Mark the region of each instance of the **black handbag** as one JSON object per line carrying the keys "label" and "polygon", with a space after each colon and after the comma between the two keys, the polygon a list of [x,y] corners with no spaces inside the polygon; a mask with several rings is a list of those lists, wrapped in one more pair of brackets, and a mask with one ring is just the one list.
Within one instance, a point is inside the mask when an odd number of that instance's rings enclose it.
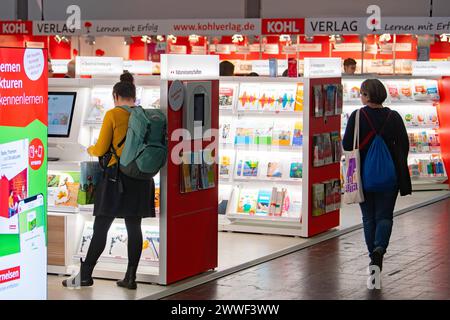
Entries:
{"label": "black handbag", "polygon": [[[105,179],[106,175],[106,171],[110,162],[113,156],[115,158],[117,162],[114,166],[115,171],[115,175],[113,176],[108,176],[108,180],[115,183],[119,183],[119,190],[121,194],[123,191],[123,184],[120,178],[120,158],[118,155],[112,143],[109,151],[102,156],[99,157],[99,164],[103,171],[103,175]],[[126,135],[118,145],[119,149],[122,146],[126,139]]]}

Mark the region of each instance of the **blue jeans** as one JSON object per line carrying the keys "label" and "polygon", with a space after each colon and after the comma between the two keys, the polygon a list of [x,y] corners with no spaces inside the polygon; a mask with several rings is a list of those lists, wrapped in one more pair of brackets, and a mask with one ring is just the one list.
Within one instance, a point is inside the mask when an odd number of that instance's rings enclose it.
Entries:
{"label": "blue jeans", "polygon": [[385,253],[388,246],[392,230],[393,222],[393,212],[398,194],[398,190],[393,192],[364,192],[365,202],[361,203],[360,204],[362,215],[365,239],[370,257],[375,248],[382,248],[383,255]]}

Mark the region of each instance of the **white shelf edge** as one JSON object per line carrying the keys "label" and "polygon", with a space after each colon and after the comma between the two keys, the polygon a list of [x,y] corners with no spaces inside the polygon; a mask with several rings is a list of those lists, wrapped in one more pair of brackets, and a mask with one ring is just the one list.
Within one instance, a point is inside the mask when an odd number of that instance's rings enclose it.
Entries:
{"label": "white shelf edge", "polygon": [[300,225],[300,217],[282,217],[266,216],[254,215],[250,215],[235,213],[229,213],[225,216],[229,219],[248,220],[254,221],[275,222],[279,222],[294,223]]}
{"label": "white shelf edge", "polygon": [[274,179],[252,178],[246,178],[238,177],[234,177],[234,178],[233,182],[238,183],[244,182],[245,183],[276,183],[298,184],[302,184],[302,179],[294,180],[295,179],[291,180],[281,179],[282,180]]}

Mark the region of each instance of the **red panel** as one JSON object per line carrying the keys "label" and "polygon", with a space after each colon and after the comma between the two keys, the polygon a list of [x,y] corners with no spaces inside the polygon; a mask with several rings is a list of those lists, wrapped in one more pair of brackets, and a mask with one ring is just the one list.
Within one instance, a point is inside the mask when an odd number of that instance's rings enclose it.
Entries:
{"label": "red panel", "polygon": [[4,176],[0,176],[0,217],[9,218],[9,208],[8,204],[9,196],[9,184],[8,179]]}
{"label": "red panel", "polygon": [[321,79],[310,79],[310,124],[308,133],[310,140],[308,155],[309,156],[308,179],[308,188],[309,192],[308,203],[308,237],[324,232],[332,228],[339,226],[340,222],[340,212],[339,210],[327,213],[318,217],[312,216],[312,185],[315,183],[319,183],[333,179],[340,179],[340,164],[338,163],[331,164],[319,167],[313,167],[313,153],[312,138],[314,134],[326,133],[336,131],[340,133],[340,127],[341,116],[339,115],[330,116],[326,117],[326,122],[324,117],[317,118],[313,117],[314,113],[312,101],[314,101],[313,86],[317,85],[332,84],[337,84],[341,83],[341,78],[323,78]]}
{"label": "red panel", "polygon": [[140,37],[132,37],[133,42],[129,47],[129,60],[147,60],[146,55],[146,47],[145,49],[146,43],[142,42]]}
{"label": "red panel", "polygon": [[48,39],[49,51],[49,55],[51,59],[71,59],[71,44],[63,41],[59,43],[55,40],[53,36],[49,36]]}
{"label": "red panel", "polygon": [[441,147],[441,153],[444,163],[447,174],[450,172],[450,77],[443,77],[439,82],[439,92],[441,100],[439,106],[437,107],[439,122],[439,135]]}
{"label": "red panel", "polygon": [[[218,168],[215,164],[215,188],[184,194],[180,193],[180,167],[169,160],[168,166],[167,185],[167,282],[171,283],[209,270],[217,267],[218,262]],[[219,112],[218,103],[219,81],[212,81],[211,112],[211,128],[218,129],[218,122]],[[182,109],[176,112],[168,108],[169,136],[176,129],[182,128]],[[169,141],[169,155],[178,142]],[[203,141],[203,147],[208,146],[211,142]]]}
{"label": "red panel", "polygon": [[[47,108],[42,106],[47,104],[47,54],[47,50],[43,49],[44,61],[44,70],[40,78],[33,82],[27,75],[23,67],[16,73],[2,73],[2,79],[7,81],[16,80],[22,81],[22,86],[11,88],[1,90],[1,97],[19,97],[23,96],[30,97],[34,97],[37,99],[28,101],[25,99],[20,99],[16,105],[7,105],[7,107],[0,107],[0,126],[11,126],[24,127],[37,119],[47,126],[48,120],[48,115]],[[25,50],[20,48],[0,49],[0,62],[7,64],[17,64],[23,62]],[[37,104],[30,104],[35,101]]]}
{"label": "red panel", "polygon": [[436,40],[434,44],[431,44],[430,49],[430,58],[433,59],[443,59],[447,60],[450,55],[450,42],[444,42],[438,41]]}

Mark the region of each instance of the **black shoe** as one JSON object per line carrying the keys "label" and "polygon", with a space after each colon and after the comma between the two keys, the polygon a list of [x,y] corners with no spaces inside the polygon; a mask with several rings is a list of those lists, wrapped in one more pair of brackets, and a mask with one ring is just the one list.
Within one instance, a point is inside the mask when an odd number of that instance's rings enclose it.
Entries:
{"label": "black shoe", "polygon": [[127,269],[125,276],[125,278],[116,282],[118,286],[123,287],[128,289],[133,290],[137,289],[136,278],[137,266],[129,266]]}
{"label": "black shoe", "polygon": [[384,252],[383,248],[379,247],[378,247],[372,252],[371,259],[371,265],[375,265],[379,267],[381,273],[382,270],[382,268]]}
{"label": "black shoe", "polygon": [[70,278],[62,281],[62,285],[65,287],[79,287],[79,286],[83,287],[92,286],[94,283],[92,276],[93,268],[94,270],[95,265],[88,265],[80,259],[80,271],[74,278]]}

